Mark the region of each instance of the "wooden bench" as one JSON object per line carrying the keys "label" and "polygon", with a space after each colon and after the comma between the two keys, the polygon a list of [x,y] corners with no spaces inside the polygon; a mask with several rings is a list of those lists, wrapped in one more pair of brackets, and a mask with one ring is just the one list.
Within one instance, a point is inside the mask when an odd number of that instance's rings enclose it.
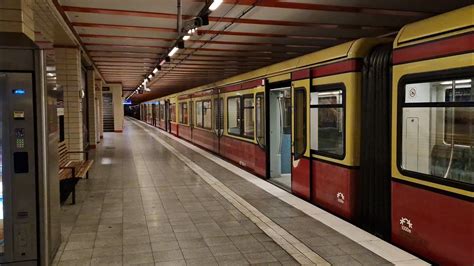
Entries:
{"label": "wooden bench", "polygon": [[[76,197],[75,186],[79,180],[84,178],[88,179],[88,173],[94,162],[93,160],[88,160],[88,151],[69,151],[67,146],[64,141],[59,143],[58,149],[59,157],[59,171],[58,175],[60,182],[60,197],[61,203],[66,201],[70,193],[72,192],[72,203],[75,204],[75,195]],[[69,154],[85,154],[85,160],[71,160]]]}

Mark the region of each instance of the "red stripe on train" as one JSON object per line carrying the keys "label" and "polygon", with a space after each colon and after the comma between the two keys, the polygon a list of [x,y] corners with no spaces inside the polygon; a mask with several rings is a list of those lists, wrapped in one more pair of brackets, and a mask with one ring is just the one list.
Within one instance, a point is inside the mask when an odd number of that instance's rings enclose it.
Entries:
{"label": "red stripe on train", "polygon": [[356,72],[361,70],[362,68],[362,61],[359,59],[351,59],[343,61],[316,67],[311,69],[312,77],[320,77],[338,74],[350,72]]}
{"label": "red stripe on train", "polygon": [[454,37],[426,43],[408,47],[404,48],[396,49],[393,54],[393,64],[399,64],[430,59],[438,57],[447,56],[464,53],[473,52],[474,50],[474,33],[469,33],[471,34],[467,34]]}

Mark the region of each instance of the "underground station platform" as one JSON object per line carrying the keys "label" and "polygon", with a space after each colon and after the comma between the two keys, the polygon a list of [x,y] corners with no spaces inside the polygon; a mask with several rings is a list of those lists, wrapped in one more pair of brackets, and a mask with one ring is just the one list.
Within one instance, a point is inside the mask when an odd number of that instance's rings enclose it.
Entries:
{"label": "underground station platform", "polygon": [[428,265],[474,265],[474,63],[474,6],[470,0],[437,1],[427,0],[154,0],[119,1],[111,0],[1,0],[0,5],[0,265]]}

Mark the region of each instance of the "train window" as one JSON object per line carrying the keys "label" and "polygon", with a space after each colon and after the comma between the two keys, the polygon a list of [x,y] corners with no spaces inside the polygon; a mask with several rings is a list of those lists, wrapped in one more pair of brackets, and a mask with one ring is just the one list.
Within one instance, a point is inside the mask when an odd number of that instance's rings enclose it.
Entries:
{"label": "train window", "polygon": [[176,104],[170,104],[170,118],[171,122],[176,122]]}
{"label": "train window", "polygon": [[265,125],[266,121],[265,114],[265,104],[264,93],[257,93],[256,96],[256,102],[255,106],[256,112],[256,131],[257,141],[259,145],[263,148],[265,147],[265,138],[266,130]]}
{"label": "train window", "polygon": [[344,91],[340,89],[341,85],[324,85],[324,86],[315,86],[316,91],[311,93],[311,148],[315,153],[320,155],[342,159],[344,155]]}
{"label": "train window", "polygon": [[211,101],[209,100],[207,101],[203,101],[202,107],[203,107],[202,113],[203,115],[203,128],[210,129],[212,128],[212,116]]}
{"label": "train window", "polygon": [[196,116],[195,123],[196,127],[203,127],[203,122],[202,105],[202,101],[196,101],[196,106],[195,110]]}
{"label": "train window", "polygon": [[254,138],[254,115],[253,117],[254,111],[254,100],[253,95],[246,95],[248,96],[244,96],[243,101],[244,99],[243,114],[243,136],[246,137],[250,138]]}
{"label": "train window", "polygon": [[241,113],[240,115],[241,107],[241,98],[239,97],[232,97],[227,99],[227,113],[228,117],[227,126],[228,133],[234,135],[240,135],[241,129]]}
{"label": "train window", "polygon": [[164,121],[164,104],[162,103],[161,102],[159,106],[160,120],[163,121]]}
{"label": "train window", "polygon": [[433,78],[434,81],[429,81],[418,83],[405,83],[401,88],[401,115],[400,119],[401,157],[400,165],[402,169],[442,179],[456,181],[461,183],[474,184],[474,95],[472,89],[472,78],[447,79],[443,80]]}
{"label": "train window", "polygon": [[296,88],[294,98],[294,155],[294,159],[296,160],[302,157],[306,151],[307,142],[306,115],[306,92],[304,88]]}
{"label": "train window", "polygon": [[184,124],[188,124],[188,111],[187,102],[183,102],[185,103],[180,103],[179,116],[179,123]]}

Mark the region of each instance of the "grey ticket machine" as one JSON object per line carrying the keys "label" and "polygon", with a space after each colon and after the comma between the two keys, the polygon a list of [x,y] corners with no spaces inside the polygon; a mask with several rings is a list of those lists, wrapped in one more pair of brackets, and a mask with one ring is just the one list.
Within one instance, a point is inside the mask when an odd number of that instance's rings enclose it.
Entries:
{"label": "grey ticket machine", "polygon": [[37,258],[36,244],[37,240],[36,225],[37,216],[36,205],[36,181],[37,177],[36,156],[34,108],[33,99],[34,95],[33,86],[33,73],[5,72],[0,72],[0,115],[2,119],[0,123],[0,180],[2,189],[1,200],[3,204],[0,215],[0,229],[1,243],[0,250],[7,261],[18,261],[33,260]]}
{"label": "grey ticket machine", "polygon": [[39,265],[50,264],[41,258],[50,256],[47,236],[51,234],[45,225],[49,217],[45,214],[50,204],[45,202],[47,195],[44,185],[48,171],[46,164],[48,159],[46,145],[48,137],[47,132],[45,106],[46,99],[42,82],[42,55],[39,50],[33,48],[23,49],[8,48],[4,49],[0,47],[0,265]]}

